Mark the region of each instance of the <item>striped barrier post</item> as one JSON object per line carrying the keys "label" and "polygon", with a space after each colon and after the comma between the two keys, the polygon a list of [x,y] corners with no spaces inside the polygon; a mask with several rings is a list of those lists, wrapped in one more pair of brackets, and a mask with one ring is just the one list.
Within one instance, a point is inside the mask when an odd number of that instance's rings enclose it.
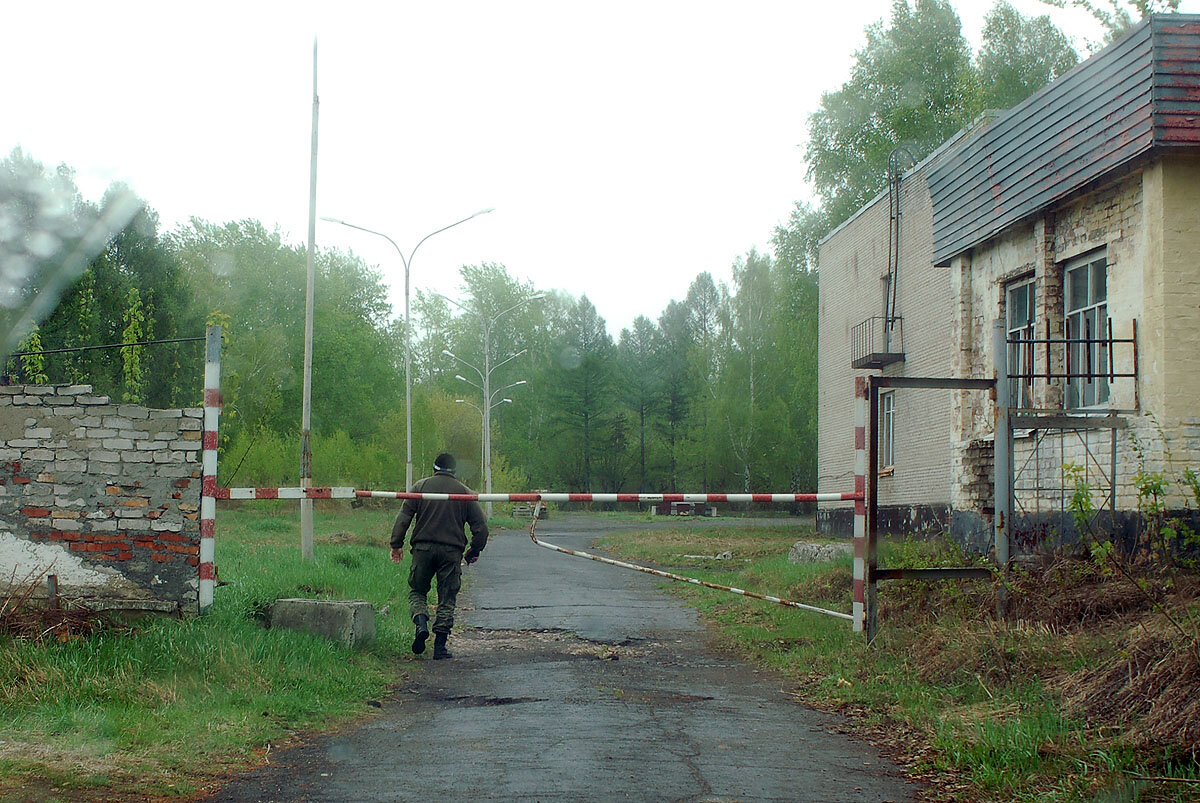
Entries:
{"label": "striped barrier post", "polygon": [[855,424],[854,428],[855,468],[853,535],[854,550],[853,567],[853,601],[852,610],[853,632],[863,632],[865,628],[866,550],[866,505],[865,501],[866,463],[867,383],[865,377],[855,377]]}
{"label": "striped barrier post", "polygon": [[206,613],[212,607],[215,576],[215,500],[218,494],[217,477],[218,422],[221,405],[220,368],[221,325],[209,325],[206,330],[204,408],[202,440],[202,475],[200,521],[200,547],[198,573],[198,599],[200,614]]}

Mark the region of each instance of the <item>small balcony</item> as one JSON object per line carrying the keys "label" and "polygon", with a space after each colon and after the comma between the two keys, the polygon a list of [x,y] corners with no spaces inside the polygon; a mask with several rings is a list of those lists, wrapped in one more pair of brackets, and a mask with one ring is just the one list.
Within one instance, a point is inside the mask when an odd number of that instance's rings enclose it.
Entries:
{"label": "small balcony", "polygon": [[891,364],[904,361],[904,355],[901,317],[874,316],[853,327],[851,335],[852,369],[880,369]]}

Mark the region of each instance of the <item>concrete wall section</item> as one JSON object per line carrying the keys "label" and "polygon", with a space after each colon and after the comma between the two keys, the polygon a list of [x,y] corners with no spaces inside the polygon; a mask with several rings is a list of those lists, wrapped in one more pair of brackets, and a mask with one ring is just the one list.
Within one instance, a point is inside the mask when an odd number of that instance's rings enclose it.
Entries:
{"label": "concrete wall section", "polygon": [[82,386],[0,386],[0,566],[0,594],[7,594],[34,580],[44,587],[45,575],[58,575],[60,596],[96,608],[129,608],[194,614],[197,609],[197,568],[199,560],[199,529],[201,408],[154,410],[134,405],[118,405]]}

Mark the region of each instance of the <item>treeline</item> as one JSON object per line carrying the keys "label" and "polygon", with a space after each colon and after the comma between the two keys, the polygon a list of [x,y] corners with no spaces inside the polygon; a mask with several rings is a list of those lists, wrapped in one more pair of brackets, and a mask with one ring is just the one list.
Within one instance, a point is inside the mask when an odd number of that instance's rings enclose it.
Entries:
{"label": "treeline", "polygon": [[[1075,64],[1078,57],[1046,17],[1029,19],[1000,2],[987,17],[981,50],[972,55],[952,7],[944,0],[897,0],[890,21],[870,26],[850,78],[839,90],[827,93],[809,122],[808,173],[821,201],[815,207],[799,203],[788,222],[774,230],[771,255],[752,250],[734,262],[728,285],[700,272],[684,297],[614,336],[589,300],[524,283],[501,264],[463,266],[461,307],[419,290],[413,306],[413,452],[418,475],[443,448],[459,454],[467,482],[480,486],[482,393],[476,388],[484,365],[483,322],[489,322],[493,431],[493,477],[496,490],[694,491],[811,490],[815,485],[817,284],[816,241],[885,185],[889,160],[921,158],[987,106],[1010,106]],[[298,483],[305,250],[254,220],[218,224],[197,220],[166,233],[148,206],[95,257],[49,318],[22,345],[30,351],[199,335],[210,321],[224,324],[221,482],[238,486]],[[405,477],[404,325],[392,315],[379,272],[350,253],[318,251],[312,413],[315,482],[397,489]],[[8,371],[20,381],[89,383],[115,398],[156,406],[198,405],[203,384],[199,342],[11,359]],[[49,172],[18,149],[0,167],[9,174],[41,173],[59,183],[72,179],[68,167]]]}

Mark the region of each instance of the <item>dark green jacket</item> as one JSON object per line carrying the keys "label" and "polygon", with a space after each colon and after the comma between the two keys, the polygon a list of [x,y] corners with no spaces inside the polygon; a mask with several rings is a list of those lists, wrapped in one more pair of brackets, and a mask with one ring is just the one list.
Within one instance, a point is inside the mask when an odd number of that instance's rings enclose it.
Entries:
{"label": "dark green jacket", "polygon": [[[410,524],[415,519],[411,543],[414,548],[422,544],[443,544],[465,550],[467,546],[464,525],[469,523],[472,532],[471,547],[477,551],[484,549],[489,535],[485,516],[479,502],[473,501],[405,500],[392,528],[391,545],[393,549],[402,547]],[[439,472],[415,483],[409,492],[420,493],[474,494],[472,490],[447,473]]]}

